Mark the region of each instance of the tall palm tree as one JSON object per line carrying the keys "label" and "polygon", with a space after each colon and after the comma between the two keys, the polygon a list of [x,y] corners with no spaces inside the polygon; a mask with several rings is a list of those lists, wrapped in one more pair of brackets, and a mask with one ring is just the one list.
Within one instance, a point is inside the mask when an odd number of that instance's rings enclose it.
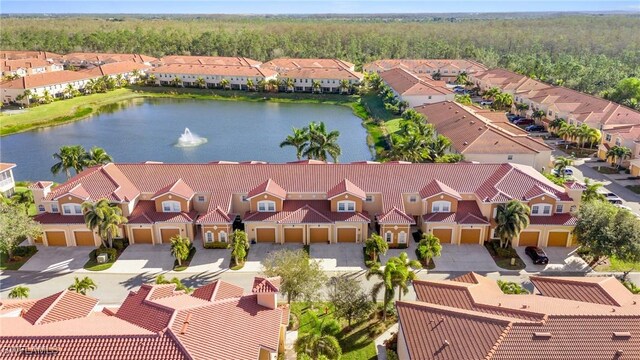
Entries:
{"label": "tall palm tree", "polygon": [[506,248],[511,244],[512,240],[520,234],[529,224],[529,220],[530,208],[526,205],[516,200],[512,200],[506,203],[498,205],[496,219],[497,224],[495,230],[495,234],[500,238],[501,247]]}
{"label": "tall palm tree", "polygon": [[276,79],[271,79],[267,81],[267,88],[269,92],[278,92],[278,80]]}
{"label": "tall palm tree", "polygon": [[41,100],[43,103],[48,104],[54,101],[54,98],[48,90],[44,90]]}
{"label": "tall palm tree", "polygon": [[112,247],[114,237],[118,232],[120,225],[121,225],[127,222],[126,217],[122,217],[122,209],[115,204],[110,204],[107,199],[102,199],[94,203],[86,202],[82,203],[82,209],[84,216],[85,223],[88,229],[93,231],[97,231],[106,247]]}
{"label": "tall palm tree", "polygon": [[606,199],[604,195],[599,190],[603,185],[602,183],[592,182],[589,178],[585,178],[585,185],[586,189],[582,192],[582,198],[581,198],[583,202],[588,202],[598,200],[604,201]]}
{"label": "tall palm tree", "polygon": [[327,161],[329,155],[336,164],[341,153],[341,149],[337,142],[338,138],[340,134],[339,131],[335,130],[327,132],[325,122],[315,123],[310,123],[308,128],[309,140],[309,144],[303,153],[305,157],[325,161]]}
{"label": "tall palm tree", "polygon": [[439,70],[438,72],[437,72],[432,75],[432,79],[438,81],[440,81],[442,77],[441,73],[440,72]]}
{"label": "tall palm tree", "polygon": [[16,286],[9,292],[8,297],[11,299],[25,299],[29,297],[29,294],[30,290],[28,287],[19,285],[17,286]]}
{"label": "tall palm tree", "polygon": [[590,148],[593,148],[595,143],[599,143],[602,138],[602,134],[601,134],[600,130],[593,128],[589,127],[587,131],[585,133],[585,139],[588,143],[589,141]]}
{"label": "tall palm tree", "polygon": [[574,161],[570,159],[565,157],[557,157],[554,163],[554,168],[560,177],[563,178],[565,177],[565,171],[567,167],[572,165]]}
{"label": "tall palm tree", "polygon": [[462,95],[460,94],[456,94],[453,100],[463,105],[472,105],[472,100],[470,94],[466,94]]}
{"label": "tall palm tree", "polygon": [[285,140],[280,143],[280,148],[287,146],[295,147],[296,151],[296,156],[299,161],[308,145],[309,138],[308,129],[304,128],[300,129],[293,127],[292,129],[293,133],[292,135],[288,135]]}
{"label": "tall palm tree", "polygon": [[468,75],[466,72],[461,72],[461,73],[457,75],[455,82],[456,84],[465,86],[469,84],[469,80]]}
{"label": "tall palm tree", "polygon": [[322,88],[321,84],[319,80],[312,80],[312,91],[315,93],[320,93],[322,92]]}
{"label": "tall palm tree", "polygon": [[85,157],[85,166],[89,167],[99,165],[103,165],[108,163],[113,162],[113,158],[102,148],[94,146],[88,152]]}
{"label": "tall palm tree", "polygon": [[267,91],[267,83],[264,79],[259,81],[258,82],[258,87],[259,91]]}
{"label": "tall palm tree", "polygon": [[181,78],[177,76],[172,80],[172,82],[173,86],[177,87],[181,87],[183,83]]}
{"label": "tall palm tree", "polygon": [[51,167],[51,171],[55,176],[63,170],[66,174],[68,180],[70,177],[70,169],[74,169],[77,174],[84,169],[84,160],[86,156],[86,151],[81,145],[75,145],[71,146],[63,146],[60,148],[58,153],[53,154],[54,159],[59,160]]}
{"label": "tall palm tree", "polygon": [[255,85],[253,80],[249,78],[248,78],[246,82],[246,86],[249,91],[254,91],[255,89]]}
{"label": "tall palm tree", "polygon": [[417,276],[413,270],[422,268],[421,263],[417,260],[410,260],[406,252],[402,252],[399,256],[390,258],[385,266],[386,267],[392,266],[392,282],[394,286],[398,288],[398,300],[401,300],[403,294],[407,294],[409,290],[409,286]]}
{"label": "tall palm tree", "polygon": [[618,146],[616,145],[607,151],[606,155],[607,159],[611,159],[611,161],[615,161],[617,165],[616,167],[618,170],[621,166],[623,161],[628,157],[632,157],[632,152],[628,147],[622,146]]}
{"label": "tall palm tree", "polygon": [[434,160],[445,155],[450,149],[452,144],[451,140],[443,135],[438,134],[438,136],[429,143],[428,147],[430,160]]}
{"label": "tall palm tree", "polygon": [[538,122],[542,120],[542,118],[546,115],[544,111],[542,110],[537,110],[533,112],[532,117],[533,119],[538,121]]}
{"label": "tall palm tree", "polygon": [[93,280],[86,276],[82,280],[77,277],[74,278],[74,283],[67,289],[83,295],[86,295],[88,291],[92,291],[98,288]]}
{"label": "tall palm tree", "polygon": [[556,130],[567,124],[566,120],[562,118],[556,118],[549,122],[549,129],[554,130]]}
{"label": "tall palm tree", "polygon": [[312,359],[317,359],[324,358],[334,360],[339,360],[342,354],[342,350],[336,336],[340,333],[341,328],[337,321],[326,317],[319,319],[315,313],[311,312],[309,323],[309,332],[299,337],[296,341],[294,346],[296,351],[299,355],[304,354],[308,355]]}
{"label": "tall palm tree", "polygon": [[516,104],[516,108],[521,116],[522,115],[528,110],[529,110],[529,105],[525,103],[518,103]]}
{"label": "tall palm tree", "polygon": [[294,84],[295,86],[294,81],[292,78],[285,78],[287,79],[283,79],[282,82],[283,86],[287,92],[294,92],[295,89]]}
{"label": "tall palm tree", "polygon": [[383,255],[387,252],[388,248],[388,244],[380,235],[376,234],[372,234],[370,238],[366,240],[365,245],[365,253],[370,256],[370,260],[376,262],[378,255]]}
{"label": "tall palm tree", "polygon": [[575,131],[575,125],[564,122],[565,123],[561,123],[557,129],[556,134],[560,137],[566,139],[570,138],[573,134]]}
{"label": "tall palm tree", "polygon": [[498,110],[509,108],[512,106],[513,102],[513,97],[511,94],[505,93],[499,93],[495,95],[494,100],[493,107],[496,109],[500,109]]}
{"label": "tall palm tree", "polygon": [[377,277],[380,281],[376,283],[372,286],[371,293],[373,301],[377,303],[377,298],[380,291],[384,291],[383,296],[383,320],[386,321],[387,315],[387,309],[390,303],[393,299],[395,295],[395,287],[392,281],[393,276],[394,265],[390,266],[385,266],[383,270],[379,264],[375,264],[366,272],[366,279],[369,280],[373,277]]}
{"label": "tall palm tree", "polygon": [[31,102],[32,96],[33,98],[33,92],[29,89],[27,89],[23,92],[22,97],[22,98],[26,100],[26,106],[29,107]]}
{"label": "tall palm tree", "polygon": [[190,240],[186,237],[181,236],[177,235],[170,239],[171,243],[170,248],[171,255],[177,260],[178,266],[182,266],[182,262],[188,259],[190,253],[193,246]]}
{"label": "tall palm tree", "polygon": [[203,88],[207,87],[206,86],[206,82],[205,79],[199,76],[196,80],[195,83],[198,87]]}
{"label": "tall palm tree", "polygon": [[28,216],[30,205],[34,203],[34,198],[33,194],[31,190],[25,190],[27,191],[16,192],[11,198],[11,202],[18,205],[23,206],[24,206],[25,212]]}
{"label": "tall palm tree", "polygon": [[482,97],[485,99],[494,99],[496,96],[497,95],[501,93],[501,90],[497,87],[493,87],[486,91],[485,91]]}
{"label": "tall palm tree", "polygon": [[156,78],[155,74],[151,74],[147,77],[146,82],[146,83],[152,85],[156,85],[157,78]]}
{"label": "tall palm tree", "polygon": [[227,79],[222,79],[220,82],[220,86],[224,89],[226,90],[230,89],[230,81]]}
{"label": "tall palm tree", "polygon": [[416,251],[420,259],[424,259],[424,263],[428,265],[433,257],[439,257],[441,254],[442,246],[440,242],[439,238],[430,233],[424,233],[421,240],[418,245]]}
{"label": "tall palm tree", "polygon": [[341,80],[340,81],[340,87],[341,93],[347,93],[350,91],[351,85],[348,79],[343,79]]}

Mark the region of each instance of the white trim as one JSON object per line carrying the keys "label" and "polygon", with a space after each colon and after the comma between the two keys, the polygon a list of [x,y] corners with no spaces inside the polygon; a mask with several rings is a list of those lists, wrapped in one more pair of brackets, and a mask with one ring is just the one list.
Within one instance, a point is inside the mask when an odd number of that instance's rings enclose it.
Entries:
{"label": "white trim", "polygon": [[[161,204],[162,208],[162,212],[167,213],[177,213],[182,211],[180,202],[175,200],[165,200],[164,202],[163,200]],[[167,210],[165,207],[165,203],[171,209]],[[176,205],[177,203],[177,211],[174,205]]]}
{"label": "white trim", "polygon": [[[258,213],[259,212],[276,212],[277,207],[275,201],[271,200],[259,200],[256,205]],[[261,210],[261,205],[264,205],[264,209]],[[270,209],[270,205],[273,205],[273,210]]]}
{"label": "white trim", "polygon": [[[73,203],[66,203],[62,204],[62,215],[70,216],[71,215],[83,215],[82,210],[82,206],[81,204]],[[72,207],[68,209],[71,211],[69,213],[65,212],[68,207]],[[78,213],[77,209],[80,209],[80,212]]]}
{"label": "white trim", "polygon": [[[444,200],[440,200],[432,202],[431,207],[431,213],[444,213],[451,212],[452,208],[452,204],[450,201]],[[436,211],[436,204],[438,208]],[[446,206],[446,212],[445,209],[445,204]]]}
{"label": "white trim", "polygon": [[[398,244],[406,244],[407,242],[407,233],[404,231],[400,231],[398,234]],[[401,239],[403,238],[404,238],[402,242]]]}
{"label": "white trim", "polygon": [[[388,230],[384,233],[384,238],[385,240],[388,244],[393,243],[393,232],[392,232]],[[386,237],[389,235],[391,235],[389,239]]]}
{"label": "white trim", "polygon": [[[337,202],[336,207],[337,212],[356,212],[356,205],[355,201],[349,200],[341,200]],[[344,207],[341,211],[340,206],[340,205],[344,205]],[[352,204],[353,208],[351,210],[350,207]]]}

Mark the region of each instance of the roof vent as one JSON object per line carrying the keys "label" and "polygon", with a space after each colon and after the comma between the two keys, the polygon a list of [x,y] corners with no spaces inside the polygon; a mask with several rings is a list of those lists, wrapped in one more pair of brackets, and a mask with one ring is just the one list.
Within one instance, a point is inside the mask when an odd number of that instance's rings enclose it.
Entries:
{"label": "roof vent", "polygon": [[630,339],[631,337],[631,333],[629,332],[613,332],[613,337],[616,339]]}
{"label": "roof vent", "polygon": [[445,347],[449,346],[450,344],[450,342],[449,341],[445,339],[443,345]]}
{"label": "roof vent", "polygon": [[616,351],[616,355],[619,356],[623,355],[624,351],[621,349],[620,349]]}
{"label": "roof vent", "polygon": [[184,321],[180,331],[180,334],[184,335],[185,334],[188,327],[191,315],[191,313],[187,313],[187,314]]}
{"label": "roof vent", "polygon": [[459,111],[457,110],[455,112],[457,115]]}
{"label": "roof vent", "polygon": [[463,144],[464,145],[468,145],[468,142],[465,141]]}
{"label": "roof vent", "polygon": [[534,338],[545,339],[550,339],[552,336],[552,334],[548,332],[534,332]]}
{"label": "roof vent", "polygon": [[471,122],[470,120],[470,124],[475,124],[475,121],[472,120]]}
{"label": "roof vent", "polygon": [[522,307],[522,309],[526,309],[530,307],[529,306],[525,304],[523,304]]}
{"label": "roof vent", "polygon": [[466,118],[466,114],[465,116],[464,114],[462,118]]}

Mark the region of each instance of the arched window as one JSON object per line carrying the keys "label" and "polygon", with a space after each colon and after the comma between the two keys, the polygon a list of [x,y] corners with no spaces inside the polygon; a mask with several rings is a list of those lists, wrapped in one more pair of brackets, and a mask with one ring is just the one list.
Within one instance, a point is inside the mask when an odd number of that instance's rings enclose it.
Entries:
{"label": "arched window", "polygon": [[213,242],[213,233],[211,231],[207,231],[205,237],[206,242],[208,243]]}
{"label": "arched window", "polygon": [[181,210],[180,203],[177,201],[163,201],[162,204],[163,212],[180,212]]}
{"label": "arched window", "polygon": [[552,214],[552,204],[540,203],[531,206],[531,215],[534,216],[548,216]]}
{"label": "arched window", "polygon": [[273,201],[263,200],[265,201],[259,201],[258,204],[258,211],[261,212],[274,212],[276,211],[275,202]]}
{"label": "arched window", "polygon": [[398,243],[399,243],[403,244],[406,243],[406,233],[403,231],[398,234]]}
{"label": "arched window", "polygon": [[451,202],[447,201],[436,201],[432,203],[432,207],[431,211],[435,213],[444,212],[450,212],[451,210]]}
{"label": "arched window", "polygon": [[355,212],[355,207],[356,209],[355,202],[353,201],[339,201],[337,205],[338,212]]}
{"label": "arched window", "polygon": [[385,234],[385,239],[387,243],[389,243],[393,242],[393,233],[389,231],[388,230]]}
{"label": "arched window", "polygon": [[224,231],[220,231],[218,235],[218,237],[220,242],[227,242],[227,233]]}

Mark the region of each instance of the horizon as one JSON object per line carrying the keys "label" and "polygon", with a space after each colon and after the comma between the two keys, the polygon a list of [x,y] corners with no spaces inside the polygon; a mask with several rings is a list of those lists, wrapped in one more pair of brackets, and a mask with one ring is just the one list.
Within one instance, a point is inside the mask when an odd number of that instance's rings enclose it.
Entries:
{"label": "horizon", "polygon": [[585,1],[568,0],[560,1],[518,1],[496,0],[489,1],[469,0],[458,0],[444,2],[407,0],[397,1],[379,0],[375,1],[357,0],[340,1],[292,0],[267,1],[241,0],[232,2],[216,0],[184,1],[178,2],[163,0],[158,1],[148,0],[126,1],[122,0],[85,2],[78,0],[54,1],[29,1],[26,8],[27,0],[8,0],[1,3],[0,15],[168,15],[332,15],[433,14],[460,14],[541,13],[592,13],[621,12],[635,13],[640,11],[640,2],[627,0],[617,1],[603,1],[599,0]]}

